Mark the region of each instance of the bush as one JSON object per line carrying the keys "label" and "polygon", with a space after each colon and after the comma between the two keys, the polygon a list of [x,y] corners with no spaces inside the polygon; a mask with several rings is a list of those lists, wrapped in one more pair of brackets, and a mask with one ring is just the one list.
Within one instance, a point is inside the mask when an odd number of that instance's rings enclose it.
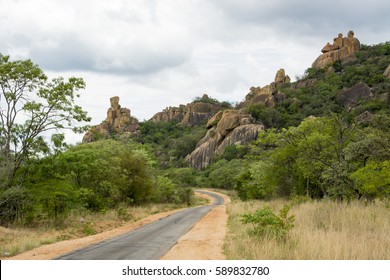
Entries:
{"label": "bush", "polygon": [[258,237],[265,238],[269,237],[271,238],[275,238],[279,240],[285,240],[287,236],[290,231],[294,227],[295,215],[287,216],[290,209],[289,205],[285,205],[280,211],[278,215],[274,213],[270,207],[265,207],[259,210],[252,214],[251,213],[243,214],[241,221],[245,224],[253,224],[253,229],[249,231],[251,235]]}
{"label": "bush", "polygon": [[153,201],[157,203],[173,203],[178,204],[185,203],[190,206],[192,202],[193,193],[192,189],[177,186],[174,182],[168,178],[162,176],[158,176],[156,180],[156,185],[155,196]]}

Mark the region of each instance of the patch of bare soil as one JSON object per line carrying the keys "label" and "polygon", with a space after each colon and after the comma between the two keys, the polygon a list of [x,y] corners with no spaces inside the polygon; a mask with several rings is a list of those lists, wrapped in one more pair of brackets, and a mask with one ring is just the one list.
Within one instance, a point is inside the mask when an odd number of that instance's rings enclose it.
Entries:
{"label": "patch of bare soil", "polygon": [[[224,259],[222,248],[226,232],[227,215],[225,205],[221,205],[213,209],[186,234],[177,243],[162,259]],[[134,230],[142,226],[158,220],[182,210],[181,209],[165,212],[152,215],[137,222],[128,224],[115,229],[104,232],[98,234],[77,239],[63,241],[52,244],[45,245],[12,257],[1,259],[20,260],[48,260],[53,259],[62,255],[87,246]],[[224,197],[225,203],[230,201],[229,197],[218,193]],[[212,198],[198,193],[201,196],[210,199]]]}
{"label": "patch of bare soil", "polygon": [[[226,212],[226,205],[222,205],[214,208],[193,227],[189,232],[179,239],[178,243],[164,256],[160,259],[167,260],[222,260],[226,258],[223,252],[223,247],[224,241],[227,231],[227,224],[228,216]],[[230,202],[230,198],[228,196],[218,193],[219,195],[223,196],[225,200],[225,204]]]}

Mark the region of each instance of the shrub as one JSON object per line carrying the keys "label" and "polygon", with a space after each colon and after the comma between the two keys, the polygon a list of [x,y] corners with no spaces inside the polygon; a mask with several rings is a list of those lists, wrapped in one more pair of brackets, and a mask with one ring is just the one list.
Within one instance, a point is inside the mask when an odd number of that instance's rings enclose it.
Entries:
{"label": "shrub", "polygon": [[255,213],[247,213],[242,215],[241,221],[245,224],[252,224],[254,228],[250,230],[250,234],[258,237],[265,238],[269,237],[271,238],[275,238],[279,240],[285,240],[290,230],[294,227],[295,215],[287,216],[291,206],[286,205],[280,210],[279,215],[278,215],[273,212],[271,208],[266,206],[262,209],[257,210]]}

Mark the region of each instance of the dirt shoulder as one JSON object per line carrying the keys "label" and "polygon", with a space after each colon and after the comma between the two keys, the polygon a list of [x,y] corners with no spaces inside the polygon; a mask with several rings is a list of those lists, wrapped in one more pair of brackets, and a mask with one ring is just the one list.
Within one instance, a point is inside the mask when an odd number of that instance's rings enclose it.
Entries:
{"label": "dirt shoulder", "polygon": [[186,234],[180,238],[176,245],[172,247],[170,251],[160,259],[167,260],[222,260],[226,258],[223,252],[223,246],[227,230],[227,224],[228,216],[226,210],[226,203],[230,203],[230,198],[227,196],[220,193],[216,193],[224,197],[225,204],[214,208],[204,217]]}
{"label": "dirt shoulder", "polygon": [[[134,230],[148,224],[173,214],[183,209],[178,209],[176,210],[160,213],[149,216],[135,223],[130,223],[115,229],[104,232],[98,234],[77,239],[63,241],[52,244],[42,246],[15,256],[10,258],[2,258],[3,260],[7,259],[12,260],[50,260],[62,255],[87,246]],[[224,221],[219,221],[217,216],[226,214],[226,207],[223,205],[215,208],[211,211],[189,232],[178,241],[178,246],[186,236],[197,229],[199,238],[207,238],[206,243],[212,242],[209,238],[210,233],[205,233],[208,229],[207,223],[219,223]],[[172,250],[177,246],[174,246],[167,257],[171,256],[171,259],[199,259],[196,254],[192,257],[182,257],[179,253],[178,249]],[[221,249],[216,249],[218,252],[222,250],[223,241],[226,233],[226,223],[219,230],[219,237],[215,236],[213,240],[215,241],[219,240],[217,244],[221,244]],[[192,248],[194,242],[188,242],[188,252],[196,252],[195,248]],[[225,202],[229,199],[226,195]],[[224,209],[216,209],[224,206]],[[208,195],[207,198],[211,199]],[[212,212],[211,218],[209,217]]]}

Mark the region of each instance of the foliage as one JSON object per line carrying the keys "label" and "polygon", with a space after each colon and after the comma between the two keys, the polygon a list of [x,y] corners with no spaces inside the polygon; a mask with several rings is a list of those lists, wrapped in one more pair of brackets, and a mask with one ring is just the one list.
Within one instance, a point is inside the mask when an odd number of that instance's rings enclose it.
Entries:
{"label": "foliage", "polygon": [[197,173],[195,169],[188,167],[184,167],[182,168],[172,168],[164,170],[162,173],[164,176],[170,178],[174,184],[175,184],[182,187],[192,187],[196,186],[196,183]]}
{"label": "foliage", "polygon": [[246,161],[238,159],[234,159],[230,161],[223,159],[211,165],[207,169],[203,171],[198,173],[197,185],[201,187],[208,187],[226,189],[233,189],[235,182],[235,178],[246,169],[248,165]]}
{"label": "foliage", "polygon": [[263,161],[257,161],[250,164],[248,169],[235,178],[235,184],[234,189],[242,200],[255,199],[267,199],[272,197],[276,191],[274,189],[275,185],[269,181],[273,179],[271,175],[272,170],[269,169],[273,167],[272,166]]}
{"label": "foliage", "polygon": [[149,145],[153,151],[159,163],[161,168],[178,167],[185,167],[184,158],[195,149],[195,147],[198,142],[206,133],[206,128],[199,126],[191,127],[178,125],[176,122],[161,122],[155,123],[151,121],[147,121],[140,124],[141,133],[135,138],[137,142],[144,144]]}
{"label": "foliage", "polygon": [[18,216],[22,224],[30,224],[40,220],[51,224],[60,225],[72,211],[103,212],[109,209],[118,208],[118,215],[123,219],[130,219],[125,210],[126,206],[152,202],[165,203],[186,203],[191,204],[193,194],[191,189],[182,188],[166,177],[157,175],[154,158],[143,145],[134,142],[130,140],[120,140],[109,139],[100,141],[88,143],[70,147],[65,151],[30,162],[25,183],[24,199],[20,201],[24,204],[16,204]]}
{"label": "foliage", "polygon": [[232,108],[232,106],[230,102],[225,101],[221,102],[216,99],[212,98],[205,94],[201,97],[195,97],[193,101],[194,102],[199,102],[212,104],[216,105],[220,105],[222,109],[228,109]]}
{"label": "foliage", "polygon": [[249,213],[243,214],[241,220],[243,224],[252,224],[253,228],[250,233],[256,237],[267,238],[275,238],[279,240],[285,240],[288,234],[294,227],[295,216],[293,215],[287,216],[290,208],[287,204],[280,210],[279,215],[275,214],[270,207],[265,207],[256,211],[255,213]]}
{"label": "foliage", "polygon": [[[277,196],[300,196],[304,195],[314,198],[330,197],[337,200],[369,197],[388,197],[386,186],[387,174],[384,167],[390,158],[390,145],[389,120],[387,115],[377,115],[373,117],[370,126],[361,126],[351,120],[348,114],[332,114],[328,117],[314,118],[307,118],[297,127],[291,127],[282,131],[270,130],[259,134],[258,140],[253,143],[250,153],[245,157],[252,162],[247,169],[236,177],[234,188],[241,199],[265,199]],[[377,177],[378,181],[369,179],[374,176],[373,169],[378,171]],[[368,185],[369,180],[374,185]]]}
{"label": "foliage", "polygon": [[361,168],[354,172],[351,176],[352,178],[358,186],[360,191],[364,197],[370,200],[377,198],[385,199],[387,200],[390,196],[390,159],[382,162],[370,162],[365,166]]}
{"label": "foliage", "polygon": [[225,148],[222,155],[217,158],[220,159],[225,159],[228,161],[235,159],[240,159],[244,157],[248,152],[249,151],[249,147],[246,145],[247,146],[239,145],[232,145],[225,147]]}
{"label": "foliage", "polygon": [[247,112],[256,120],[261,122],[261,123],[265,125],[266,128],[280,128],[285,127],[289,119],[288,115],[283,108],[284,107],[279,106],[275,108],[268,108],[261,104],[255,104],[257,105],[252,105],[247,108]]}
{"label": "foliage", "polygon": [[186,203],[187,205],[191,205],[193,192],[190,188],[183,188],[179,187],[168,178],[162,176],[158,176],[156,182],[156,186],[157,186],[154,199],[155,202],[166,203],[176,203],[174,204]]}
{"label": "foliage", "polygon": [[74,99],[80,95],[76,92],[86,86],[81,78],[70,78],[66,81],[61,77],[49,80],[40,68],[29,60],[10,61],[10,57],[0,54],[0,171],[0,188],[8,188],[19,184],[24,179],[22,174],[18,172],[22,165],[31,158],[49,151],[48,144],[43,136],[46,132],[59,129],[72,129],[80,132],[80,128],[74,126],[75,122],[88,121],[90,120],[80,106],[74,104]]}

